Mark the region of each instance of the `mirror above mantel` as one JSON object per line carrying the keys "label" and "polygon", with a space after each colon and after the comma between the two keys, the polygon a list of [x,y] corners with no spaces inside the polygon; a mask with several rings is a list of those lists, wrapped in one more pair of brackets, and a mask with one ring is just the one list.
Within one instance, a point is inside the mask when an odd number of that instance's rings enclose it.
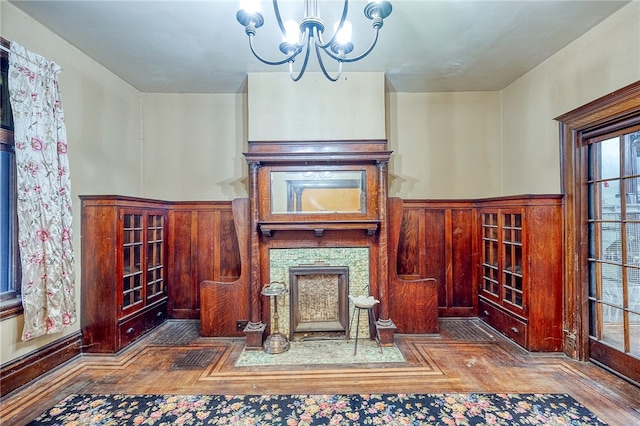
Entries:
{"label": "mirror above mantel", "polygon": [[386,201],[386,169],[390,154],[386,149],[386,140],[364,141],[249,142],[249,151],[245,155],[250,166],[253,192],[250,196],[258,212],[257,227],[264,236],[270,236],[277,231],[312,231],[317,236],[322,236],[325,230],[363,230],[368,235],[374,235],[380,228],[380,196]]}
{"label": "mirror above mantel", "polygon": [[366,213],[366,170],[306,170],[275,171],[271,171],[271,214],[333,214]]}

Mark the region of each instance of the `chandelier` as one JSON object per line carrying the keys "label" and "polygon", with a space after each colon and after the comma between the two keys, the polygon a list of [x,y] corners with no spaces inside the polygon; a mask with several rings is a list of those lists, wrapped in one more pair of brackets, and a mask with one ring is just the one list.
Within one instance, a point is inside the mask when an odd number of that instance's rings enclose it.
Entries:
{"label": "chandelier", "polygon": [[[279,50],[285,56],[280,60],[271,61],[265,59],[257,53],[254,47],[254,38],[256,34],[256,30],[264,24],[264,19],[259,10],[259,0],[245,0],[236,15],[238,22],[245,27],[245,31],[248,36],[250,49],[256,58],[267,65],[278,65],[289,64],[289,73],[293,81],[298,81],[306,70],[311,50],[315,50],[319,65],[325,77],[331,81],[337,81],[341,74],[343,63],[357,62],[367,56],[373,49],[377,43],[379,30],[383,25],[383,20],[392,12],[392,4],[388,1],[370,1],[364,8],[364,16],[371,20],[374,31],[373,40],[368,48],[360,55],[353,57],[348,57],[355,47],[351,42],[352,25],[347,19],[349,0],[345,0],[341,18],[335,25],[332,37],[327,42],[323,38],[325,24],[319,14],[318,0],[304,0],[304,16],[300,22],[291,21],[283,22],[280,13],[277,0],[273,0],[273,7],[277,23],[282,34],[282,42],[279,46]],[[335,60],[338,64],[338,70],[335,76],[330,75],[325,66],[323,56]],[[304,51],[303,63],[296,74],[293,65],[295,60]]]}

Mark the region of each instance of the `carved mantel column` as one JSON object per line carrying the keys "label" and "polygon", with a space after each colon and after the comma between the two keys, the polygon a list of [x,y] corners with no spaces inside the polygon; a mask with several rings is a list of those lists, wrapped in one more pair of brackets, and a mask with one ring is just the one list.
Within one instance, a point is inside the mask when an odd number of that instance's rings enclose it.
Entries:
{"label": "carved mantel column", "polygon": [[[252,266],[250,270],[250,320],[244,330],[246,337],[246,348],[258,350],[262,348],[263,339],[266,326],[261,320],[261,291],[260,268]],[[257,175],[260,164],[257,162],[249,162],[249,188],[250,232],[250,265],[259,265],[260,257],[258,223],[258,196],[259,196]]]}
{"label": "carved mantel column", "polygon": [[378,298],[380,300],[379,317],[376,323],[380,338],[380,343],[384,346],[392,346],[394,343],[395,325],[389,316],[389,308],[388,285],[389,281],[388,266],[388,234],[387,211],[387,173],[388,161],[377,161],[379,186],[379,191],[378,204],[380,223],[379,236],[379,275]]}

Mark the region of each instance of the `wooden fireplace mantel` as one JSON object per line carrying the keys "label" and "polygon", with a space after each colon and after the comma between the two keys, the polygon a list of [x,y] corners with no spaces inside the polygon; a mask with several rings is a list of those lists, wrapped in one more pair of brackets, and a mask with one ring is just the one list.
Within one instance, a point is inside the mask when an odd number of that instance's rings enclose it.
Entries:
{"label": "wooden fireplace mantel", "polygon": [[258,226],[262,235],[266,237],[271,237],[275,231],[313,231],[316,237],[322,237],[325,230],[342,230],[346,231],[351,230],[363,230],[368,237],[374,235],[380,226],[380,220],[372,220],[368,221],[338,221],[316,222],[304,222],[300,221],[282,222],[259,222]]}
{"label": "wooden fireplace mantel", "polygon": [[355,141],[248,141],[248,151],[244,155],[249,166],[250,254],[251,299],[249,324],[245,330],[248,349],[258,349],[263,339],[269,311],[261,306],[269,302],[260,296],[261,287],[269,282],[268,253],[271,248],[304,247],[334,247],[355,246],[368,247],[370,254],[370,293],[380,301],[377,314],[382,345],[392,345],[395,326],[389,317],[387,247],[387,167],[391,152],[387,150],[387,140],[359,140]]}

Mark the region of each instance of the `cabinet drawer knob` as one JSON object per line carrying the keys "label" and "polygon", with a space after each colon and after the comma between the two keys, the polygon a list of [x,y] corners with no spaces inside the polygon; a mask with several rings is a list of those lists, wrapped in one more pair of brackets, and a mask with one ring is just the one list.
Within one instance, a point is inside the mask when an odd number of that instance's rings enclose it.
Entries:
{"label": "cabinet drawer knob", "polygon": [[483,312],[485,316],[489,316],[489,312],[486,310],[483,311]]}
{"label": "cabinet drawer knob", "polygon": [[160,317],[164,314],[161,312],[157,312],[156,316],[159,317]]}
{"label": "cabinet drawer knob", "polygon": [[135,331],[133,327],[131,327],[126,330],[126,334],[130,334],[134,332]]}
{"label": "cabinet drawer knob", "polygon": [[518,333],[518,329],[515,327],[511,327],[511,331],[515,333]]}

